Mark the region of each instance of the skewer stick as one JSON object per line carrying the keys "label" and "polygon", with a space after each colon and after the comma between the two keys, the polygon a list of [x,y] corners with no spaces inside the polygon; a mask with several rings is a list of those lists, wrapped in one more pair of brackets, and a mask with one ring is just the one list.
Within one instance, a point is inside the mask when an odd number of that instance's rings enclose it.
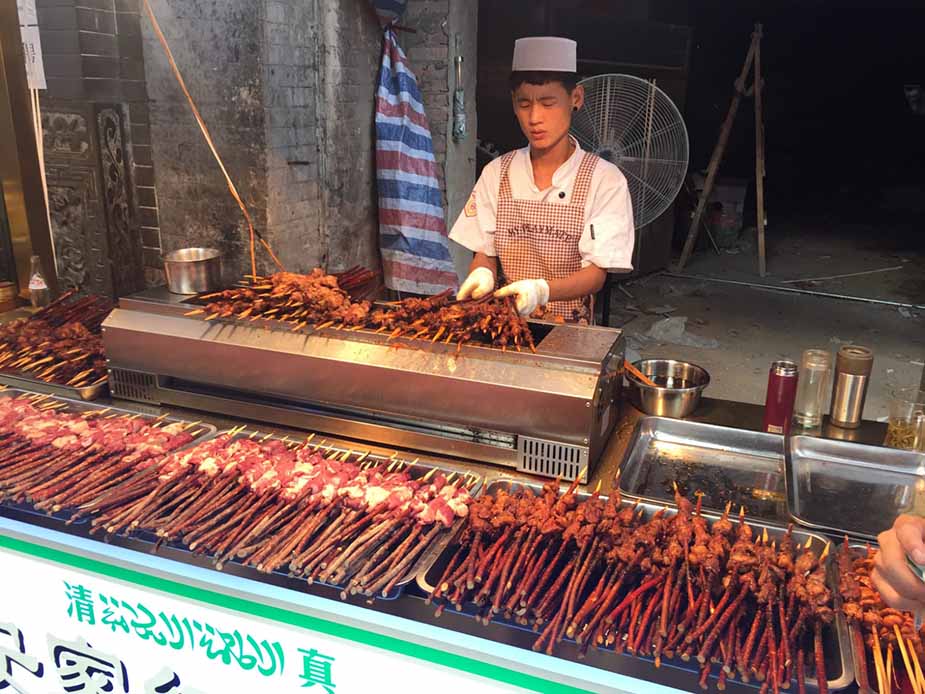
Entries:
{"label": "skewer stick", "polygon": [[819,561],[822,562],[825,560],[828,555],[830,551],[831,546],[831,542],[827,542],[825,547],[819,558]]}
{"label": "skewer stick", "polygon": [[429,479],[436,473],[437,469],[438,468],[432,468],[422,479],[421,481],[425,482],[430,480]]}
{"label": "skewer stick", "polygon": [[920,692],[925,691],[925,676],[923,673],[922,668],[912,641],[910,639],[907,643],[910,655],[914,668],[915,677],[918,683]]}
{"label": "skewer stick", "polygon": [[[878,686],[878,692],[881,694],[888,694],[890,687],[886,676],[879,638],[877,626],[875,625],[871,627],[871,631],[873,638],[873,653]],[[866,654],[862,652],[858,656],[866,658]],[[863,644],[863,639],[860,643]],[[888,682],[885,684],[885,679]]]}
{"label": "skewer stick", "polygon": [[898,642],[902,658],[905,665],[906,671],[914,690],[915,694],[921,694],[920,686],[906,649],[905,642],[898,625],[894,624],[894,633]]}
{"label": "skewer stick", "polygon": [[627,360],[624,360],[624,365],[627,371],[628,371],[637,379],[646,385],[652,387],[660,387],[652,379]]}
{"label": "skewer stick", "polygon": [[201,424],[201,419],[186,425],[183,429],[185,431],[191,428],[200,424]]}
{"label": "skewer stick", "polygon": [[893,644],[889,642],[887,649],[887,667],[886,671],[887,675],[888,689],[892,689],[894,678],[893,664],[894,662],[894,651]]}

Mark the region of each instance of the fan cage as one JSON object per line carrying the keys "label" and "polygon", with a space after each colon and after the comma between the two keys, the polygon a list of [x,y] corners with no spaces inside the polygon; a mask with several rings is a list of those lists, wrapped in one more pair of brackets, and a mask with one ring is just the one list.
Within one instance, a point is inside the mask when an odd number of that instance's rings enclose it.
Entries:
{"label": "fan cage", "polygon": [[637,229],[652,222],[670,207],[682,186],[686,175],[689,159],[688,133],[681,114],[672,100],[652,82],[634,76],[618,74],[606,74],[588,78],[579,83],[585,88],[585,104],[573,117],[571,133],[583,148],[616,165],[626,178],[633,206],[634,223]]}

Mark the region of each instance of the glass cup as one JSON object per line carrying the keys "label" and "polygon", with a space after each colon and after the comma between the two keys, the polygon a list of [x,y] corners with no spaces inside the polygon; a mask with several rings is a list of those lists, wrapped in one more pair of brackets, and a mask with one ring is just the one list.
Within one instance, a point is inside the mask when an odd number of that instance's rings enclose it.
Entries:
{"label": "glass cup", "polygon": [[804,429],[811,429],[819,427],[822,423],[826,401],[829,391],[831,368],[831,355],[827,350],[817,349],[809,349],[803,352],[793,417],[796,425]]}
{"label": "glass cup", "polygon": [[921,390],[918,386],[912,386],[895,390],[891,401],[887,432],[884,444],[889,447],[916,451],[925,452],[925,390]]}

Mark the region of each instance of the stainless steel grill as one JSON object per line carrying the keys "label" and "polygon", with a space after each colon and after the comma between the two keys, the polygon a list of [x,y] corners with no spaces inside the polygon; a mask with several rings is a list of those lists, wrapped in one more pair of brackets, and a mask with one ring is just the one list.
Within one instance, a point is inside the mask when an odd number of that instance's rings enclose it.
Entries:
{"label": "stainless steel grill", "polygon": [[399,350],[386,336],[369,331],[339,331],[334,328],[296,334],[289,325],[268,321],[209,322],[186,314],[191,307],[164,291],[152,291],[124,299],[102,326],[115,396],[136,401],[175,405],[307,429],[382,444],[508,466],[536,474],[570,479],[597,461],[619,417],[623,372],[624,341],[620,330],[531,322],[537,353],[504,351],[472,343],[457,353],[455,345],[407,342]]}

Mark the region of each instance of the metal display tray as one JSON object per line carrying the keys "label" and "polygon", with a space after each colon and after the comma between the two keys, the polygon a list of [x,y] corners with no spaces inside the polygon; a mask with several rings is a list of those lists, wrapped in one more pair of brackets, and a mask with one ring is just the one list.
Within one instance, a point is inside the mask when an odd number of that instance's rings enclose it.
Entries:
{"label": "metal display tray", "polygon": [[728,502],[735,509],[744,505],[749,517],[780,523],[790,522],[785,489],[783,438],[777,435],[667,418],[648,416],[638,422],[620,468],[619,486],[622,493],[628,497],[654,503],[674,503],[673,486],[676,482],[681,493],[688,496],[700,492],[704,509],[721,512]]}
{"label": "metal display tray", "polygon": [[[152,421],[156,419],[169,423],[194,423],[184,419],[169,416],[161,417],[113,406],[105,406],[44,393],[12,388],[0,389],[0,398],[34,395],[48,395],[42,403],[61,402],[66,403],[67,407],[58,409],[59,412],[81,413],[91,411],[105,411],[110,413],[134,416],[145,421]],[[0,513],[14,512],[18,520],[26,520],[38,517],[46,520],[45,525],[59,530],[65,523],[69,526],[82,525],[88,521],[86,517],[70,522],[72,511],[64,510],[54,513],[47,513],[34,509],[30,504],[18,504],[5,499],[0,504]],[[174,450],[182,450],[193,446],[214,436],[218,429],[213,425],[196,422],[198,431],[191,442]]]}
{"label": "metal display tray", "polygon": [[[836,618],[834,624],[825,626],[823,633],[826,662],[827,684],[830,691],[845,689],[854,681],[854,669],[846,621],[840,609],[836,609]],[[438,559],[418,574],[416,580],[418,588],[429,596],[458,546],[450,542]],[[538,494],[544,485],[508,477],[500,476],[486,483],[483,495],[494,496],[500,488],[514,494],[517,490],[528,487]],[[700,672],[695,660],[690,665],[678,659],[662,659],[660,667],[671,667],[691,674],[691,691],[699,690],[697,679]],[[669,512],[676,512],[677,508],[672,504],[655,504],[637,500],[623,499],[623,506],[636,505],[643,510],[646,520],[659,510],[667,508]],[[749,526],[767,531],[771,540],[782,538],[786,531],[784,527],[772,524],[749,520]],[[805,543],[810,537],[820,546],[824,546],[828,540],[819,534],[793,529],[794,541]],[[837,583],[836,564],[830,555],[827,570],[829,586],[837,596]],[[492,617],[492,622],[517,630],[532,632],[532,628],[501,617]],[[456,611],[451,604],[443,603],[445,611],[476,617],[477,611],[472,604],[465,605],[462,611]],[[654,658],[636,655],[624,652],[620,657],[632,658],[650,663],[655,669]],[[747,685],[736,678],[737,684],[760,690],[762,683],[753,681]],[[806,685],[814,689],[819,689],[815,677],[806,677]],[[584,500],[592,495],[588,491],[576,491],[578,500]],[[719,514],[702,513],[711,520],[719,519]],[[565,490],[569,485],[561,484],[560,489]],[[711,679],[717,679],[717,675],[711,674]],[[608,496],[600,495],[601,499],[606,500]]]}
{"label": "metal display tray", "polygon": [[805,436],[796,436],[791,439],[791,460],[787,474],[787,491],[790,513],[795,521],[806,527],[874,541],[878,533],[891,527],[897,515],[909,512],[925,516],[925,453],[921,453]]}
{"label": "metal display tray", "polygon": [[[136,531],[131,537],[111,538],[114,544],[150,551],[156,550],[159,554],[188,563],[213,568],[211,558],[191,551],[180,541],[163,542],[153,533]],[[440,555],[461,530],[466,518],[457,518],[453,525],[425,550],[387,596],[376,596],[377,599],[394,600],[401,595],[407,585],[415,580],[418,574],[426,570]],[[287,571],[277,570],[268,574],[235,559],[229,559],[220,570],[242,577],[304,591],[307,584],[305,580],[290,576]],[[438,464],[418,461],[414,463],[413,469],[418,477],[424,476],[433,468],[446,474],[467,474],[477,479],[469,493],[474,497],[480,492],[484,479],[464,466],[442,461]],[[241,439],[249,437],[282,440],[290,437],[266,434],[252,429],[246,429],[234,434],[234,439]],[[401,457],[370,453],[363,460],[388,463],[394,460],[412,462]],[[319,445],[320,448],[334,456],[347,454],[348,449],[335,445]],[[339,592],[345,586],[314,581],[311,585]],[[363,453],[363,446],[358,446],[353,452]],[[232,431],[221,431],[216,436],[228,435]],[[347,595],[341,593],[340,598],[347,599]]]}
{"label": "metal display tray", "polygon": [[0,382],[15,388],[37,392],[49,393],[72,399],[86,401],[92,401],[104,396],[108,393],[108,375],[89,385],[79,388],[62,384],[52,383],[31,378],[21,374],[5,372],[0,372]]}

